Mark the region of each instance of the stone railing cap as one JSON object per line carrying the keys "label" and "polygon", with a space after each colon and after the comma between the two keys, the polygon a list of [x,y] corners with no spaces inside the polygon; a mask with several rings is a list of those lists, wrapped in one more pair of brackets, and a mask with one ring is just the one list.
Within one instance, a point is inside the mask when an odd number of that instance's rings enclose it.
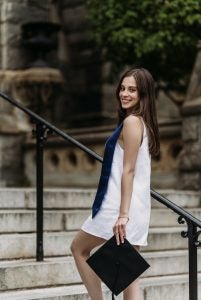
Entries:
{"label": "stone railing cap", "polygon": [[184,104],[181,111],[182,115],[200,115],[201,113],[201,96],[199,97],[194,99],[190,101],[184,102]]}

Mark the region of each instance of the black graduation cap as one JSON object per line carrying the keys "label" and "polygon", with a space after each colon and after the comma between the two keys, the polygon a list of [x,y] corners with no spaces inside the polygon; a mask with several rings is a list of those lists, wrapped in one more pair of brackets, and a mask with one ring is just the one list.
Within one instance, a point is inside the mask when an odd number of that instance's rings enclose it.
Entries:
{"label": "black graduation cap", "polygon": [[132,282],[138,278],[144,271],[150,267],[150,266],[146,261],[133,246],[129,243],[127,239],[124,239],[124,243],[117,244],[115,236],[110,239],[86,260],[89,265],[107,286],[116,296],[129,286]]}

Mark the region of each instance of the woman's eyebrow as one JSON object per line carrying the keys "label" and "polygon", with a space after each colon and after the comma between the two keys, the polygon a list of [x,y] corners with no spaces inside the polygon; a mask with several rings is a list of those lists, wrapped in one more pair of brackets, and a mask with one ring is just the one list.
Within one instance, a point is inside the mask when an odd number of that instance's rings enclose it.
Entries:
{"label": "woman's eyebrow", "polygon": [[[137,86],[133,86],[131,85],[127,87],[132,88],[130,87],[134,88],[137,88]],[[126,86],[123,84],[121,84],[121,86]]]}
{"label": "woman's eyebrow", "polygon": [[129,88],[138,88],[135,86],[130,85],[130,86],[127,87]]}

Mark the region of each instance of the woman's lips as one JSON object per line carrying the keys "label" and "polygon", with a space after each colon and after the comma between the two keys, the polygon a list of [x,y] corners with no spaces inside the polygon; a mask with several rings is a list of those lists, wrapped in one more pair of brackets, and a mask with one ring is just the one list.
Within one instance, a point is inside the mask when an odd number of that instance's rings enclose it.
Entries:
{"label": "woman's lips", "polygon": [[126,104],[129,103],[129,100],[121,100],[122,104]]}

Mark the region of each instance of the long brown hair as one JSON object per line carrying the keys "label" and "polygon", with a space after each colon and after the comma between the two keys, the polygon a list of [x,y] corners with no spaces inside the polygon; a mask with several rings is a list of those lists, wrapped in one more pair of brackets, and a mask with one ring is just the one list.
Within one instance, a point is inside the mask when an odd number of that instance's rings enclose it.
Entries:
{"label": "long brown hair", "polygon": [[139,98],[140,100],[133,109],[132,114],[142,117],[147,128],[149,141],[149,151],[152,156],[158,156],[160,151],[159,132],[157,118],[156,106],[155,101],[156,98],[155,93],[155,86],[153,78],[149,71],[143,68],[137,69],[132,69],[125,72],[121,78],[118,85],[116,90],[116,94],[118,101],[119,106],[118,110],[119,124],[123,121],[127,115],[126,110],[122,108],[119,95],[121,87],[122,82],[125,77],[133,76],[136,82]]}

